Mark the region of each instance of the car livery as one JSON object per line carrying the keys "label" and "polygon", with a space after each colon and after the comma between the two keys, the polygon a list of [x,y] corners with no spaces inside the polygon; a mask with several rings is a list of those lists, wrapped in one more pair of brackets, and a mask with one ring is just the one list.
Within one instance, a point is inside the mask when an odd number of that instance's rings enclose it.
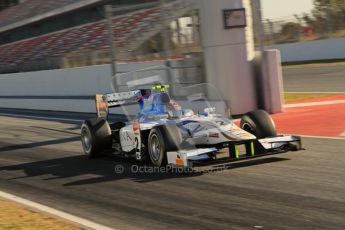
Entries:
{"label": "car livery", "polygon": [[[169,85],[157,85],[150,88],[126,92],[101,95],[96,95],[96,106],[98,118],[85,121],[81,129],[81,138],[84,151],[89,157],[95,157],[108,150],[118,155],[135,158],[140,161],[149,159],[153,165],[158,166],[171,165],[185,167],[192,167],[201,165],[214,164],[221,162],[230,162],[298,150],[302,150],[301,137],[277,135],[274,123],[270,116],[263,110],[254,111],[246,114],[242,117],[240,126],[236,125],[233,121],[217,114],[215,108],[209,107],[200,113],[183,107],[169,97]],[[109,108],[122,106],[135,104],[139,105],[139,113],[131,122],[108,122]],[[240,154],[238,146],[245,146],[245,153]]]}

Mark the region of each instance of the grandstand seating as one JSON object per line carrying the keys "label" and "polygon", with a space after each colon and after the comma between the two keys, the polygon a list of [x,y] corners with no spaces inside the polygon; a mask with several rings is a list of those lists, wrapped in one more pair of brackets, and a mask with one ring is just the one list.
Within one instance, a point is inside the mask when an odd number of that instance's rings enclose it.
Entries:
{"label": "grandstand seating", "polygon": [[[75,27],[52,33],[47,34],[32,38],[7,44],[0,46],[0,67],[5,70],[0,72],[7,72],[18,71],[16,68],[27,65],[30,70],[30,63],[42,63],[46,61],[61,59],[67,54],[75,52],[86,52],[94,50],[109,50],[109,44],[107,30],[107,25],[105,20]],[[185,1],[177,1],[173,4],[167,4],[168,8],[163,9],[159,7],[155,7],[136,11],[112,18],[112,27],[114,39],[118,53],[117,56],[118,59],[128,56],[128,51],[137,49],[145,41],[161,31],[163,26],[160,13],[170,11],[170,16],[167,21],[168,23],[175,19],[184,15],[189,9],[183,5],[177,6],[176,4],[180,4]],[[62,4],[65,0],[56,0]],[[68,0],[69,3],[77,0]],[[40,3],[41,0],[34,0]],[[6,70],[7,67],[12,70]]]}
{"label": "grandstand seating", "polygon": [[[106,48],[108,45],[107,28],[105,20],[100,22],[92,23],[53,33],[33,38],[7,44],[0,46],[0,64],[16,63],[14,64],[24,63],[28,61],[42,60],[48,57],[53,57],[60,56],[65,53],[78,50],[89,50]],[[112,20],[113,33],[115,41],[120,46],[133,36],[133,33],[139,30],[139,27],[157,19],[160,9],[158,8],[152,8],[150,9],[140,10],[123,16],[117,17]]]}
{"label": "grandstand seating", "polygon": [[22,20],[28,19],[38,15],[46,13],[53,10],[61,8],[74,3],[80,2],[80,0],[56,0],[52,1],[42,0],[28,0],[24,2],[15,6],[9,8],[1,12],[0,17],[0,27],[4,26],[18,22]]}

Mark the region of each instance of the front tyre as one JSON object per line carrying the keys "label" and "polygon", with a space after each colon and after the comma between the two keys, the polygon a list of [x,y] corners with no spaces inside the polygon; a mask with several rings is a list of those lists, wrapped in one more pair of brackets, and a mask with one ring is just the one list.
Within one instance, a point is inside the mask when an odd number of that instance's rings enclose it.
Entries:
{"label": "front tyre", "polygon": [[94,158],[100,156],[104,151],[112,148],[112,138],[110,126],[106,120],[99,118],[87,120],[81,125],[81,140],[84,152],[89,158]]}
{"label": "front tyre", "polygon": [[148,146],[148,151],[152,164],[159,167],[167,164],[167,154],[165,142],[161,131],[157,128],[153,128],[150,133],[149,135]]}
{"label": "front tyre", "polygon": [[159,167],[167,165],[167,151],[177,151],[180,147],[181,142],[182,144],[182,135],[179,129],[176,125],[172,124],[165,124],[165,125],[154,127],[151,131],[149,135],[148,142],[148,151],[152,164]]}
{"label": "front tyre", "polygon": [[278,135],[277,134],[274,121],[271,117],[266,111],[262,110],[258,110],[247,113],[242,117],[240,127],[244,130],[254,135],[259,139],[270,137],[274,137]]}

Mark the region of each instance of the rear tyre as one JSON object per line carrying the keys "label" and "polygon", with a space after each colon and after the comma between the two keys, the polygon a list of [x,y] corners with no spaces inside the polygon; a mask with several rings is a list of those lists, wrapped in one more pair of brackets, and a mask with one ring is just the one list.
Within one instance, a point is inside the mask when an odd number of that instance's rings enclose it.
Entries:
{"label": "rear tyre", "polygon": [[86,120],[81,127],[81,140],[84,152],[89,158],[94,158],[100,156],[104,151],[112,149],[112,139],[111,130],[109,125],[107,121],[101,118],[96,118],[94,119]]}
{"label": "rear tyre", "polygon": [[274,137],[278,135],[277,134],[274,121],[271,117],[266,111],[262,110],[258,110],[247,113],[243,116],[241,120],[241,124],[240,125],[242,129],[254,135],[259,139],[270,137]]}
{"label": "rear tyre", "polygon": [[181,144],[182,140],[182,136],[180,131],[176,125],[167,124],[162,126],[156,127],[152,129],[149,135],[148,142],[148,151],[150,159],[153,165],[160,167],[167,165],[167,152],[171,151],[175,151],[179,149],[179,145]]}

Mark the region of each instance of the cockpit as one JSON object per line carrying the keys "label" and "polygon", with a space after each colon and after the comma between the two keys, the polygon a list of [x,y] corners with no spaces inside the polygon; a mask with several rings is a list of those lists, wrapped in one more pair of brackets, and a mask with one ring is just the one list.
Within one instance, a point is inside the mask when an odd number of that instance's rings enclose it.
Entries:
{"label": "cockpit", "polygon": [[152,94],[152,93],[148,91],[142,92],[142,96],[139,100],[140,112],[138,117],[144,118],[148,120],[169,119],[179,119],[185,117],[190,117],[194,115],[194,112],[190,109],[184,109],[175,101],[171,99],[169,95],[165,92],[161,92]]}

